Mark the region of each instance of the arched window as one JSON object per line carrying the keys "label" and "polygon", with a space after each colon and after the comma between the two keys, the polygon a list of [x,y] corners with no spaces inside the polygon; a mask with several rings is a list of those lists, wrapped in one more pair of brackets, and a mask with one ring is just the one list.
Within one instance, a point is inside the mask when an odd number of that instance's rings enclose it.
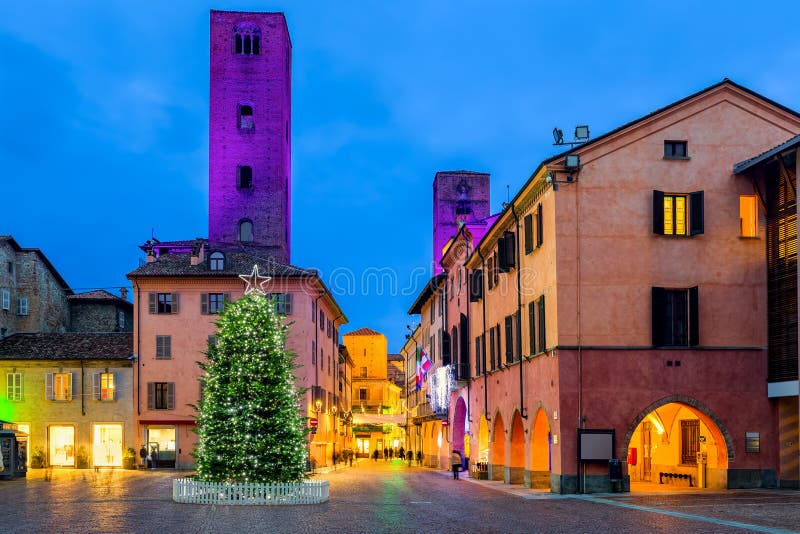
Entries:
{"label": "arched window", "polygon": [[209,261],[210,266],[210,270],[215,271],[220,271],[224,270],[225,266],[225,258],[223,252],[216,251],[211,254]]}
{"label": "arched window", "polygon": [[253,225],[251,221],[246,219],[239,222],[239,230],[238,235],[241,242],[253,242]]}
{"label": "arched window", "polygon": [[248,189],[252,188],[253,184],[252,180],[253,176],[252,167],[248,166],[239,166],[237,169],[237,189]]}
{"label": "arched window", "polygon": [[239,105],[239,129],[254,129],[253,109],[251,105]]}
{"label": "arched window", "polygon": [[234,53],[238,55],[260,55],[260,41],[261,33],[259,27],[252,23],[244,22],[237,25],[234,29]]}

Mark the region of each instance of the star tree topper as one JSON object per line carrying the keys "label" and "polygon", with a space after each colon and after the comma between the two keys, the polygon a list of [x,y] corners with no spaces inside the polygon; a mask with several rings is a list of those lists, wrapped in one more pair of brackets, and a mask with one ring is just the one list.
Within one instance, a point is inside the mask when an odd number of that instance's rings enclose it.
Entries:
{"label": "star tree topper", "polygon": [[267,292],[264,287],[271,279],[271,277],[263,276],[259,275],[258,265],[255,263],[252,273],[248,275],[243,274],[238,276],[247,284],[243,295],[255,294],[263,297]]}

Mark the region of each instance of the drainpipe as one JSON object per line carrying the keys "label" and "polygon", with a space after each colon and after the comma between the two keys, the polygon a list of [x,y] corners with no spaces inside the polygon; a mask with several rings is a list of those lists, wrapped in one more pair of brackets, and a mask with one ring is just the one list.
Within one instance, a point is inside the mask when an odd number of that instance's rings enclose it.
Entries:
{"label": "drainpipe", "polygon": [[482,297],[481,301],[482,305],[483,332],[481,337],[482,355],[482,367],[484,378],[484,416],[487,422],[491,420],[491,419],[488,413],[488,373],[486,367],[486,301],[487,293],[483,281],[487,279],[487,274],[485,266],[485,258],[481,252],[480,247],[477,247],[476,250],[481,260],[482,270]]}
{"label": "drainpipe", "polygon": [[136,308],[136,318],[135,322],[136,328],[136,369],[137,399],[137,415],[141,415],[141,377],[140,368],[141,364],[140,351],[140,344],[141,330],[140,315],[141,293],[137,280],[134,277],[133,282],[135,288],[137,297]]}
{"label": "drainpipe", "polygon": [[81,369],[81,407],[82,415],[84,416],[86,415],[85,408],[85,401],[84,388],[85,380],[84,365],[84,361],[82,360],[80,361]]}
{"label": "drainpipe", "polygon": [[518,303],[517,322],[517,337],[518,343],[515,343],[519,359],[519,381],[520,403],[520,414],[523,419],[528,419],[524,405],[523,378],[521,340],[521,323],[522,311],[521,288],[521,267],[520,248],[519,244],[520,234],[519,218],[515,210],[515,206],[512,202],[510,206],[512,214],[515,220],[516,230],[516,240],[515,244],[516,248],[516,256],[515,260],[517,273],[517,299]]}

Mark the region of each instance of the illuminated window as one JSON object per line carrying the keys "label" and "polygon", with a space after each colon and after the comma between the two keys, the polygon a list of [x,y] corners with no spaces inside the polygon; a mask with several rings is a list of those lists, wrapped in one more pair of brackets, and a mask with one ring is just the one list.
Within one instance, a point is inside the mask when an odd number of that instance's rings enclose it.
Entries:
{"label": "illuminated window", "polygon": [[10,401],[23,401],[23,388],[22,373],[18,372],[13,372],[11,373],[7,373],[7,399]]}
{"label": "illuminated window", "polygon": [[757,197],[754,195],[740,195],[740,235],[744,237],[758,237],[758,218]]}
{"label": "illuminated window", "polygon": [[105,401],[115,401],[115,378],[114,373],[108,372],[102,372],[93,374],[93,396],[96,400]]}
{"label": "illuminated window", "polygon": [[244,220],[239,223],[239,241],[244,242],[253,242],[253,225],[251,221],[247,220]]}
{"label": "illuminated window", "polygon": [[46,375],[46,399],[56,401],[68,401],[72,400],[72,373],[55,373],[53,372]]}
{"label": "illuminated window", "polygon": [[219,271],[224,270],[225,266],[225,258],[222,252],[216,251],[218,252],[213,252],[210,256],[209,265],[210,263],[210,270],[215,271]]}
{"label": "illuminated window", "polygon": [[653,194],[653,230],[655,234],[682,236],[704,234],[704,192],[700,191],[687,194],[669,194],[655,190]]}

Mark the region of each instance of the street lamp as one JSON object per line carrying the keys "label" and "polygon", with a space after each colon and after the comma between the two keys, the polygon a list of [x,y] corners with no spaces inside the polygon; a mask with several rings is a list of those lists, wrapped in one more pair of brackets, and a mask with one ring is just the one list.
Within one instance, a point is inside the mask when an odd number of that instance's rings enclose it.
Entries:
{"label": "street lamp", "polygon": [[337,421],[336,417],[338,409],[336,405],[333,405],[330,409],[330,413],[333,417],[334,429],[334,433],[332,449],[332,458],[334,469],[336,469],[336,447],[338,438],[337,429]]}

